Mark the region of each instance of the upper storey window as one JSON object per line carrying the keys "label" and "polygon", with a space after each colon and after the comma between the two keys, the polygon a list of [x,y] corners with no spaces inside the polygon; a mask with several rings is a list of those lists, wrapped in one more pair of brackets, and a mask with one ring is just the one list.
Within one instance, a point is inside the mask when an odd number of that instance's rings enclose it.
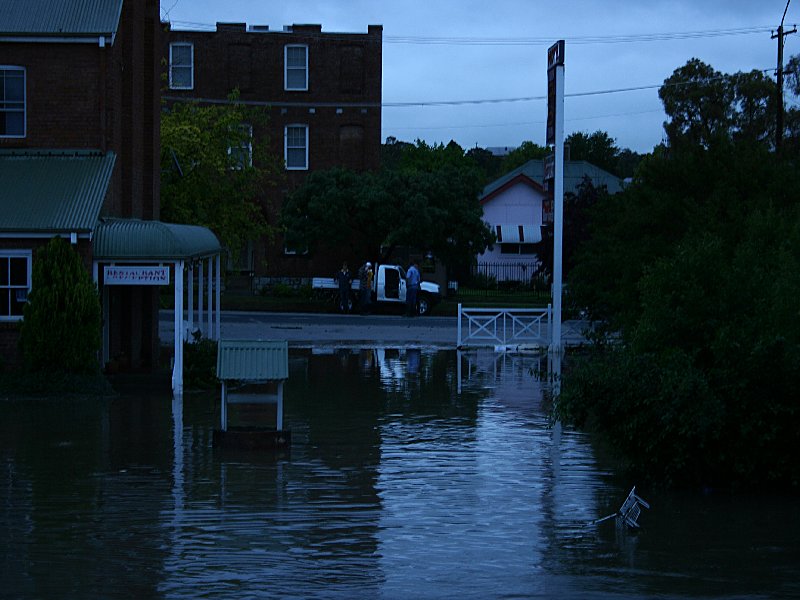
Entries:
{"label": "upper storey window", "polygon": [[0,65],[0,137],[7,138],[18,138],[25,137],[26,131],[25,80],[25,69],[21,67],[5,66]]}
{"label": "upper storey window", "polygon": [[285,90],[290,91],[308,91],[308,47],[305,45],[287,45],[285,48]]}
{"label": "upper storey window", "polygon": [[193,44],[189,43],[170,43],[170,50],[169,77],[169,84],[171,89],[193,89]]}

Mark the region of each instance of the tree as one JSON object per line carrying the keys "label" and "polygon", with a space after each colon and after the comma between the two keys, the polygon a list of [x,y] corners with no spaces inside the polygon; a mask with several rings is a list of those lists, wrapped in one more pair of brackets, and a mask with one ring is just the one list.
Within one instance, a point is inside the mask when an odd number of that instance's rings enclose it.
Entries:
{"label": "tree", "polygon": [[659,90],[659,96],[670,119],[663,124],[671,145],[682,144],[708,147],[715,142],[728,137],[733,123],[733,105],[734,95],[727,77],[694,57],[685,65],[675,70]]}
{"label": "tree", "polygon": [[[564,213],[562,249],[563,274],[568,277],[576,261],[576,255],[581,247],[590,238],[589,222],[590,216],[598,203],[606,201],[607,193],[605,186],[599,188],[595,187],[589,177],[585,176],[577,188],[577,193],[570,192],[564,193]],[[552,276],[553,260],[553,230],[551,225],[544,230],[543,240],[536,245],[536,252],[545,272]]]}
{"label": "tree", "polygon": [[33,263],[31,290],[25,307],[20,340],[25,366],[30,372],[81,374],[99,372],[98,352],[101,347],[101,311],[97,290],[79,255],[67,242],[60,238],[53,238],[48,244],[37,251]]}
{"label": "tree", "polygon": [[161,216],[164,221],[200,225],[210,228],[230,251],[237,252],[246,241],[269,233],[263,201],[266,190],[277,181],[280,172],[278,159],[268,153],[268,141],[261,133],[266,120],[264,110],[249,108],[237,102],[239,94],[233,93],[228,104],[216,105],[201,105],[197,103],[177,103],[161,114],[161,168],[162,172],[161,195]]}
{"label": "tree", "polygon": [[608,133],[599,130],[591,134],[580,132],[575,132],[566,137],[565,144],[569,145],[570,160],[584,160],[613,174],[618,175],[618,160],[620,152],[616,145],[615,141]]}
{"label": "tree", "polygon": [[768,83],[758,74],[723,75],[693,61],[673,76],[695,74],[695,92],[673,86],[662,88],[669,124],[670,146],[658,148],[641,163],[632,185],[622,193],[600,200],[590,214],[591,237],[582,248],[569,278],[570,294],[617,333],[614,344],[603,346],[573,366],[564,381],[556,412],[565,422],[592,423],[605,435],[631,468],[642,476],[678,485],[720,485],[800,487],[800,468],[787,457],[800,440],[800,418],[795,391],[800,382],[800,329],[796,317],[796,297],[800,292],[800,217],[793,185],[800,171],[792,156],[774,154],[769,137]]}
{"label": "tree", "polygon": [[[732,74],[723,74],[697,59],[693,59],[673,73],[658,91],[669,119],[664,125],[671,146],[689,146],[698,145],[707,148],[715,144],[737,141],[763,144],[770,148],[774,147],[777,107],[777,84],[761,71],[739,72]],[[793,108],[787,112],[785,137],[791,140],[797,138],[797,110]],[[797,81],[792,69],[796,68],[798,57],[793,57],[789,62],[789,88],[794,90]]]}
{"label": "tree", "polygon": [[501,173],[507,173],[521,166],[529,161],[534,159],[541,160],[552,152],[546,147],[540,146],[530,141],[523,141],[519,147],[511,151],[504,158],[502,165]]}
{"label": "tree", "polygon": [[482,210],[478,202],[483,183],[480,169],[457,144],[431,146],[418,140],[415,145],[406,146],[391,168],[386,168],[378,173],[355,173],[341,168],[311,173],[302,186],[290,194],[281,211],[281,223],[285,230],[287,242],[308,248],[311,253],[325,248],[346,246],[351,255],[364,256],[380,255],[380,260],[387,261],[398,246],[408,246],[431,251],[440,259],[450,266],[468,264],[494,240],[493,235],[482,219]]}

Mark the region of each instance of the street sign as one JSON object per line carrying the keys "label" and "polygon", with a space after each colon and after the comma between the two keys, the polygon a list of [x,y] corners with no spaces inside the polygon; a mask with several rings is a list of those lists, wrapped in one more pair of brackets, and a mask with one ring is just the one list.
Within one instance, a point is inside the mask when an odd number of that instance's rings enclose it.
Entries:
{"label": "street sign", "polygon": [[169,285],[170,281],[169,270],[169,266],[104,266],[104,285]]}
{"label": "street sign", "polygon": [[546,145],[550,146],[556,144],[555,135],[556,107],[556,78],[555,71],[556,67],[564,65],[564,58],[565,44],[564,40],[560,40],[548,49],[548,68],[547,72],[548,82],[548,109],[546,131]]}

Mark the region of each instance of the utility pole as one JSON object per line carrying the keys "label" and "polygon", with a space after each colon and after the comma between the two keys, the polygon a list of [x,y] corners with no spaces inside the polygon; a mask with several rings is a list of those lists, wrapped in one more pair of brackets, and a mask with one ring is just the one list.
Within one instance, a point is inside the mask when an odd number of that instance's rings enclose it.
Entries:
{"label": "utility pole", "polygon": [[778,39],[778,52],[776,76],[777,80],[777,105],[776,128],[776,142],[775,140],[776,153],[780,151],[782,143],[784,123],[783,84],[783,58],[784,40],[785,36],[797,32],[796,25],[789,31],[784,30],[784,20],[791,0],[787,0],[787,2],[781,22],[776,33],[772,35],[771,39]]}

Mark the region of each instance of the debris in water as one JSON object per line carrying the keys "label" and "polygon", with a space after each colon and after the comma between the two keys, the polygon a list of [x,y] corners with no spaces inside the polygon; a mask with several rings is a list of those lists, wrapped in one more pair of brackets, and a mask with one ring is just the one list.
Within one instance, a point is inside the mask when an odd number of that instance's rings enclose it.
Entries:
{"label": "debris in water", "polygon": [[642,498],[635,493],[635,485],[620,508],[617,512],[597,520],[592,523],[595,524],[617,517],[619,523],[623,523],[627,525],[631,528],[639,528],[638,519],[641,513],[641,507],[649,509],[650,505]]}

